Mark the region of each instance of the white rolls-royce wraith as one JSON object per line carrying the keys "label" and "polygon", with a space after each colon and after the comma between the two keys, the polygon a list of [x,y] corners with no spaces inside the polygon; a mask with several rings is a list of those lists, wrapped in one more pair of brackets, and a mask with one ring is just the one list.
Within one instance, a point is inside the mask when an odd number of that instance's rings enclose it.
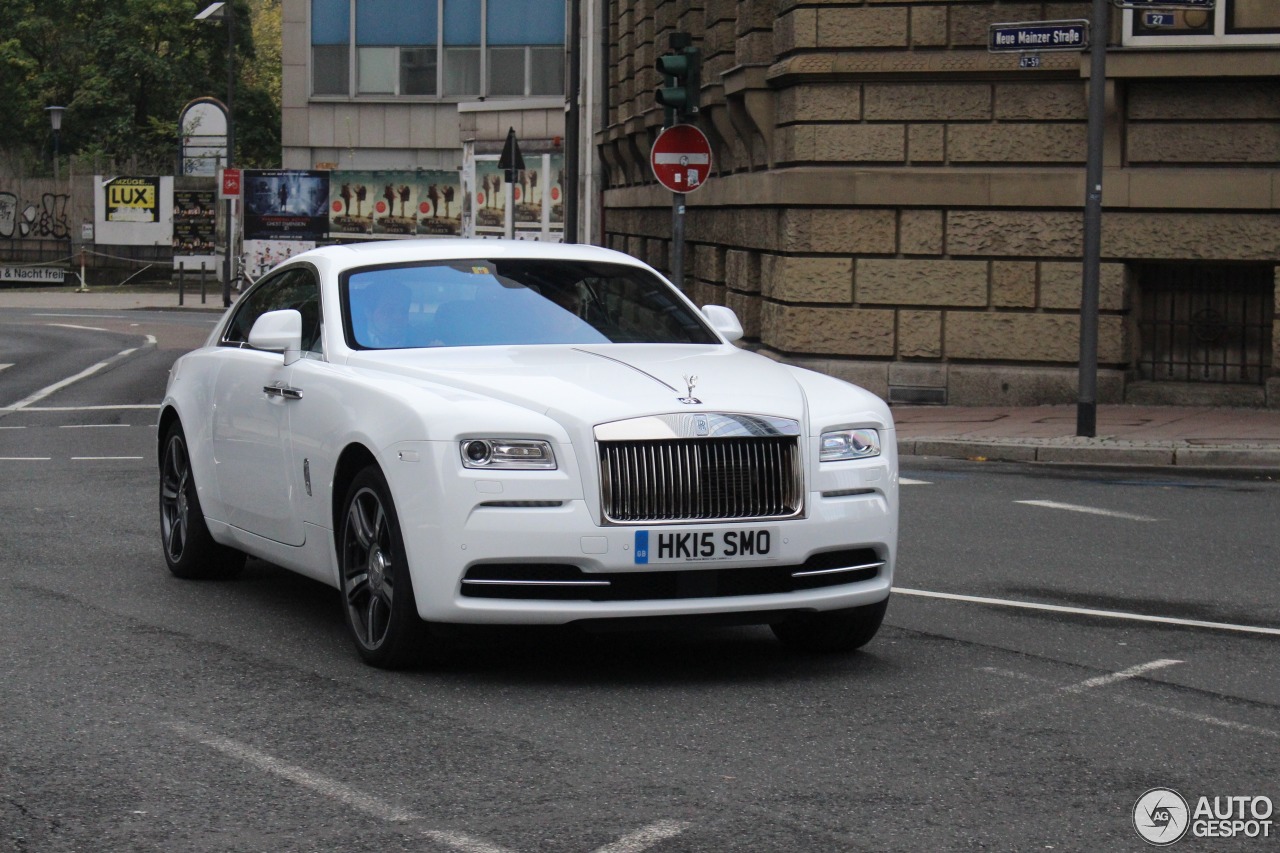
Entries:
{"label": "white rolls-royce wraith", "polygon": [[596,247],[508,241],[409,240],[326,247],[301,254],[262,277],[227,311],[203,347],[177,359],[159,417],[160,516],[163,554],[172,573],[191,578],[234,575],[249,554],[338,588],[357,652],[372,665],[402,666],[434,648],[440,624],[560,624],[653,617],[691,617],[770,626],[783,643],[805,650],[846,650],[866,644],[879,628],[890,593],[897,541],[898,473],[893,421],[885,402],[861,388],[739,349],[740,325],[732,310],[712,305],[699,309],[652,268],[626,255]]}

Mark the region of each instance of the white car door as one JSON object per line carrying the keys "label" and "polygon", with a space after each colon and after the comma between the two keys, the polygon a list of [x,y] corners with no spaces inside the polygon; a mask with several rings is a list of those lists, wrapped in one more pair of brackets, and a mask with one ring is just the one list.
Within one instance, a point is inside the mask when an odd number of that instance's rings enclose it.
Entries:
{"label": "white car door", "polygon": [[292,268],[263,281],[244,296],[221,344],[226,350],[215,382],[212,438],[219,491],[227,508],[227,521],[236,527],[277,542],[297,546],[305,542],[304,527],[298,511],[297,491],[303,478],[294,468],[292,443],[289,426],[291,418],[305,422],[305,394],[291,384],[297,365],[286,365],[283,354],[256,350],[247,345],[248,332],[256,318],[267,311],[293,307],[304,315],[303,352],[319,348],[319,292],[315,274],[307,268]]}

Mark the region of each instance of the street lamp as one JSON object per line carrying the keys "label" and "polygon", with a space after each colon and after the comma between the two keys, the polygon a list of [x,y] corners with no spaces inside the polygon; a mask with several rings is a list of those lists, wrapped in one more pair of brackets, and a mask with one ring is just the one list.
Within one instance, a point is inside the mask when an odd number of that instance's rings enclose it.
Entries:
{"label": "street lamp", "polygon": [[55,186],[59,181],[59,170],[60,136],[63,115],[66,108],[62,106],[50,106],[45,108],[49,116],[50,121],[53,134],[54,146],[54,168]]}
{"label": "street lamp", "polygon": [[[227,146],[225,168],[233,166],[234,138],[233,99],[234,91],[234,15],[231,3],[220,1],[212,3],[195,16],[196,21],[214,20],[225,18],[227,25],[227,94],[226,98]],[[223,307],[231,305],[230,295],[232,271],[232,200],[226,199],[226,239],[223,282]]]}

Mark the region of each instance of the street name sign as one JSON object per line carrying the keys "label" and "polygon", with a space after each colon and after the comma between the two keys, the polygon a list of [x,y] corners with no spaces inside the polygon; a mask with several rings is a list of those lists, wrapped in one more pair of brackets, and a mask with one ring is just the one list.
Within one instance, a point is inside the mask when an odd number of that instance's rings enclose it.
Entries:
{"label": "street name sign", "polygon": [[988,52],[1073,51],[1082,51],[1089,45],[1089,24],[1088,20],[1037,21],[1016,23],[996,23],[989,26]]}
{"label": "street name sign", "polygon": [[701,187],[711,168],[711,148],[707,138],[700,129],[692,125],[679,124],[665,129],[654,142],[650,157],[651,167],[657,179],[662,186],[675,193],[687,193]]}

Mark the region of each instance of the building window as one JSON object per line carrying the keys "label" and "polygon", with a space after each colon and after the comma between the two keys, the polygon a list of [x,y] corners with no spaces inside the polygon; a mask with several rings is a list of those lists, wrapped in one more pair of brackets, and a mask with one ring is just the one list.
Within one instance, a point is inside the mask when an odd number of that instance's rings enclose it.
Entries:
{"label": "building window", "polygon": [[1280,44],[1280,4],[1274,0],[1219,0],[1212,9],[1174,9],[1128,10],[1124,12],[1124,45],[1129,46],[1162,46],[1265,45]]}
{"label": "building window", "polygon": [[1160,381],[1263,384],[1272,373],[1272,336],[1274,315],[1274,267],[1267,265],[1147,264],[1140,267],[1138,276],[1139,296],[1138,321],[1139,343],[1138,372],[1141,379]]}
{"label": "building window", "polygon": [[457,98],[562,95],[565,87],[565,3],[545,0],[311,0],[312,94],[350,96],[376,96],[404,96]]}

